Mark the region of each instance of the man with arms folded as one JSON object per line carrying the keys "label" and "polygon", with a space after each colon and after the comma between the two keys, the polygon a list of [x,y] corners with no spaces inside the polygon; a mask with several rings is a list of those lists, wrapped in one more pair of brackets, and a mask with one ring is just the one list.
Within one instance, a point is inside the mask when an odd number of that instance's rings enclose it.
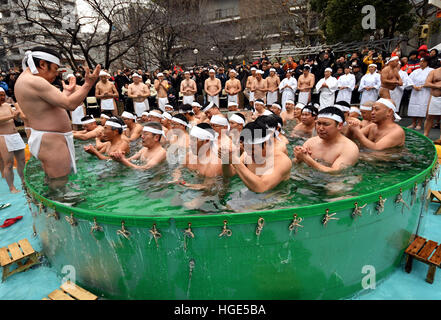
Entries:
{"label": "man with arms folded", "polygon": [[294,148],[295,159],[292,162],[299,163],[303,162],[312,168],[322,172],[332,173],[340,171],[355,164],[358,160],[359,156],[359,150],[356,144],[341,133],[345,116],[341,110],[335,107],[328,107],[320,110],[317,117],[316,126],[317,136],[306,141],[303,146],[298,146]]}

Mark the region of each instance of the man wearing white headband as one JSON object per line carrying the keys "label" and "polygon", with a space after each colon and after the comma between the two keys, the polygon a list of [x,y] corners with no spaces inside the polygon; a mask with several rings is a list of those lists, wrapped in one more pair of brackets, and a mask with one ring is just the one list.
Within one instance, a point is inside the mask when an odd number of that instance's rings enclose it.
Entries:
{"label": "man wearing white headband", "polygon": [[23,140],[15,127],[14,120],[17,120],[22,117],[22,112],[18,109],[5,102],[6,98],[6,94],[4,90],[0,88],[0,162],[3,161],[3,165],[1,174],[5,178],[11,193],[16,193],[20,192],[14,185],[14,173],[13,169],[14,161],[14,157],[17,161],[17,171],[24,185],[24,179],[23,172],[25,164],[25,152],[24,154],[25,145]]}
{"label": "man wearing white headband", "polygon": [[[80,130],[82,123],[81,119],[85,116],[86,112],[86,109],[83,102],[75,110],[70,112],[71,113],[72,127],[73,130],[76,131]],[[70,79],[76,77],[72,74],[68,74],[70,75],[67,75],[66,80],[69,82]],[[75,85],[75,90],[77,90],[81,87],[79,85]],[[76,80],[77,79],[73,80],[76,81]]]}
{"label": "man wearing white headband", "polygon": [[238,104],[238,103],[231,101],[229,102],[228,103],[228,111],[230,112],[234,112],[239,111]]}
{"label": "man wearing white headband", "polygon": [[284,111],[282,106],[282,111],[280,115],[282,118],[285,125],[286,125],[288,121],[293,121],[296,119],[295,116],[295,108],[294,101],[292,100],[287,100],[285,103],[285,109]]}
{"label": "man wearing white headband", "polygon": [[198,102],[194,102],[191,104],[193,112],[195,117],[198,122],[199,123],[204,122],[206,118],[205,112],[201,111],[202,107]]}
{"label": "man wearing white headband", "polygon": [[315,128],[315,122],[317,118],[318,113],[318,109],[311,104],[307,104],[302,110],[301,117],[301,122],[297,124],[294,128],[292,132],[291,137],[296,137],[309,138],[316,135]]}
{"label": "man wearing white headband", "polygon": [[102,140],[106,142],[100,149],[92,145],[84,146],[84,151],[95,156],[101,160],[106,160],[111,159],[110,155],[113,153],[118,152],[125,154],[129,154],[130,150],[129,142],[125,139],[122,138],[123,128],[125,125],[124,121],[118,117],[112,117],[106,121],[106,125],[104,127],[104,131],[102,136]]}
{"label": "man wearing white headband", "polygon": [[252,67],[250,71],[251,71],[251,75],[248,76],[246,84],[246,90],[245,88],[244,93],[245,97],[249,100],[249,105],[250,109],[253,109],[254,105],[254,100],[255,100],[254,96],[254,92],[251,91],[251,86],[255,79],[257,70],[255,67]]}
{"label": "man wearing white headband", "polygon": [[413,84],[413,87],[409,101],[408,108],[408,116],[412,117],[412,124],[408,128],[416,129],[417,130],[421,130],[422,126],[422,121],[426,116],[430,98],[431,98],[430,88],[426,86],[426,82],[428,77],[430,73],[433,69],[428,66],[428,60],[423,57],[419,61],[420,67],[412,72],[409,77]]}
{"label": "man wearing white headband", "polygon": [[355,137],[363,147],[373,150],[383,150],[391,148],[404,146],[405,140],[405,132],[395,121],[401,119],[395,112],[395,106],[392,100],[380,98],[379,100],[374,103],[373,109],[371,114],[373,123],[362,129],[357,126],[351,128]]}
{"label": "man wearing white headband", "polygon": [[102,70],[100,73],[100,81],[96,84],[95,93],[95,98],[100,99],[101,111],[108,110],[106,111],[111,111],[112,115],[117,116],[118,112],[115,99],[119,97],[118,91],[117,90],[115,84],[109,81],[110,75]]}
{"label": "man wearing white headband", "polygon": [[225,86],[225,92],[226,92],[228,96],[227,100],[229,104],[231,102],[238,105],[239,101],[238,97],[238,93],[242,91],[242,88],[241,83],[237,78],[236,80],[237,73],[234,68],[230,70],[229,75],[230,79],[226,81]]}
{"label": "man wearing white headband", "polygon": [[427,137],[432,127],[434,118],[441,116],[441,67],[430,72],[426,80],[425,86],[430,89],[431,96],[430,101],[428,108],[428,113],[426,121],[424,127],[424,135]]}
{"label": "man wearing white headband", "polygon": [[231,115],[229,119],[230,131],[230,137],[232,132],[237,132],[239,135],[245,125],[246,121],[245,117],[243,114],[239,113],[235,113]]}
{"label": "man wearing white headband", "polygon": [[130,142],[136,141],[137,139],[141,137],[142,132],[143,128],[139,123],[136,123],[136,115],[126,111],[124,111],[121,115],[121,117],[127,127],[123,134],[123,138],[127,137]]}
{"label": "man wearing white headband", "polygon": [[365,105],[360,105],[360,110],[362,118],[363,119],[361,123],[361,128],[363,128],[371,124],[371,114],[373,106],[375,102],[373,101],[368,101],[363,104]]}
{"label": "man wearing white headband", "polygon": [[310,167],[319,171],[328,173],[337,172],[351,166],[355,165],[359,157],[359,150],[356,144],[341,133],[343,127],[344,115],[342,111],[335,107],[328,107],[319,111],[317,118],[316,125],[317,136],[310,138],[304,143],[302,147],[296,146],[294,150],[295,157],[294,162],[299,163],[303,162]]}
{"label": "man wearing white headband", "polygon": [[276,72],[275,68],[271,68],[269,74],[269,75],[266,79],[268,88],[267,97],[267,105],[271,105],[277,102],[278,100],[278,90],[280,83],[280,79]]}
{"label": "man wearing white headband", "polygon": [[194,96],[197,92],[197,87],[196,83],[193,79],[189,78],[191,77],[189,72],[187,70],[184,74],[184,78],[181,82],[180,87],[180,93],[181,93],[183,97],[183,101],[181,102],[185,105],[186,104],[192,104],[195,100]]}
{"label": "man wearing white headband", "polygon": [[224,146],[218,153],[222,158],[224,176],[231,177],[237,174],[249,190],[258,193],[264,193],[276,187],[282,182],[288,180],[291,172],[292,162],[286,154],[275,148],[274,141],[274,132],[269,132],[265,127],[260,124],[255,122],[251,122],[246,125],[241,133],[241,147],[234,143],[231,147]]}
{"label": "man wearing white headband", "polygon": [[255,111],[252,116],[253,121],[254,120],[258,118],[260,116],[267,115],[271,115],[272,113],[272,112],[266,109],[265,106],[264,101],[259,99],[256,99],[254,103]]}
{"label": "man wearing white headband", "polygon": [[176,144],[177,148],[183,148],[184,154],[189,146],[189,135],[186,128],[189,128],[188,120],[186,118],[183,114],[178,114],[174,116],[169,121],[171,128],[167,133],[167,139],[170,143],[170,145]]}
{"label": "man wearing white headband", "polygon": [[254,101],[259,100],[257,99],[263,100],[264,104],[266,100],[266,96],[268,89],[268,85],[266,79],[263,78],[263,73],[265,73],[261,70],[256,70],[256,75],[254,80],[251,84],[251,90],[254,94]]}
{"label": "man wearing white headband", "polygon": [[167,96],[168,96],[169,85],[167,80],[165,80],[163,73],[158,73],[157,75],[157,79],[155,79],[154,83],[154,87],[157,93],[157,97],[158,101],[157,101],[159,109],[164,112],[165,110],[165,104],[169,103]]}
{"label": "man wearing white headband", "polygon": [[205,112],[206,118],[207,119],[211,119],[212,116],[217,115],[222,115],[222,114],[219,109],[218,105],[216,105],[212,100],[203,110],[204,114]]}
{"label": "man wearing white headband", "polygon": [[[120,152],[115,152],[111,153],[112,159],[119,162],[128,167],[138,170],[147,170],[152,168],[163,162],[166,158],[166,150],[162,147],[161,142],[161,138],[165,135],[160,124],[155,122],[149,122],[143,127],[142,134],[142,142],[143,148],[130,158],[125,157],[124,153]],[[134,164],[130,161],[136,161],[134,160],[139,160],[143,164],[139,165]]]}
{"label": "man wearing white headband", "polygon": [[310,66],[306,64],[305,64],[303,68],[303,73],[299,76],[298,81],[298,85],[299,95],[298,102],[303,103],[301,104],[307,105],[311,100],[311,92],[314,87],[315,81],[315,76],[314,74],[310,72]]}
{"label": "man wearing white headband", "polygon": [[218,135],[218,145],[228,144],[231,141],[228,135],[230,129],[229,120],[224,117],[220,115],[214,115],[210,120],[210,124],[213,129]]}
{"label": "man wearing white headband", "polygon": [[[133,104],[135,113],[137,117],[141,117],[143,112],[149,109],[149,105],[148,98],[150,95],[150,91],[149,86],[142,82],[142,76],[136,73],[132,77],[133,83],[129,84],[128,89],[128,98],[133,99]],[[139,132],[139,136],[142,134]]]}
{"label": "man wearing white headband", "polygon": [[102,125],[98,125],[95,119],[91,116],[86,116],[81,119],[82,125],[85,130],[79,131],[74,131],[73,134],[74,139],[83,140],[83,141],[88,140],[95,139],[101,137],[104,131],[104,127]]}
{"label": "man wearing white headband", "polygon": [[319,110],[333,105],[335,101],[335,93],[338,89],[338,84],[337,79],[332,76],[332,68],[326,68],[324,72],[324,76],[316,85],[316,91],[320,93],[320,106]]}
{"label": "man wearing white headband", "polygon": [[400,67],[399,63],[399,59],[396,55],[387,61],[386,66],[381,70],[381,85],[379,93],[379,97],[387,99],[391,99],[391,93],[395,88],[403,85],[403,82],[399,74]]}
{"label": "man wearing white headband", "polygon": [[352,93],[354,89],[356,84],[356,80],[355,76],[351,73],[350,65],[346,65],[344,69],[344,74],[339,77],[337,81],[339,91],[336,98],[336,101],[345,101],[350,104],[351,103]]}
{"label": "man wearing white headband", "polygon": [[380,86],[381,88],[381,75],[375,71],[377,70],[375,63],[368,66],[368,73],[361,78],[358,90],[361,94],[360,105],[364,104],[367,101],[376,101],[378,97]]}
{"label": "man wearing white headband", "polygon": [[[42,162],[42,166],[49,179],[65,177],[63,182],[67,182],[67,176],[72,169],[76,172],[75,154],[71,124],[67,111],[73,111],[83,102],[98,78],[101,66],[97,66],[92,75],[88,67],[85,67],[85,82],[80,88],[76,89],[76,77],[71,77],[67,86],[63,83],[63,93],[51,84],[56,78],[58,74],[59,61],[56,52],[43,47],[37,47],[25,54],[24,65],[24,70],[17,80],[14,92],[18,103],[26,116],[31,132],[28,141],[30,152]],[[51,180],[51,187],[58,187],[62,179],[57,179],[57,185]]]}
{"label": "man wearing white headband", "polygon": [[204,89],[206,93],[207,102],[212,102],[218,107],[220,106],[219,101],[219,94],[222,90],[222,87],[220,79],[216,78],[215,75],[215,71],[212,69],[210,69],[209,76],[210,77],[206,79],[204,83]]}
{"label": "man wearing white headband", "polygon": [[273,103],[270,108],[270,111],[279,116],[280,116],[282,111],[282,107],[277,103]]}
{"label": "man wearing white headband", "polygon": [[100,122],[102,126],[104,126],[106,121],[109,119],[110,119],[111,115],[111,113],[109,113],[103,112],[105,113],[101,113],[100,118]]}

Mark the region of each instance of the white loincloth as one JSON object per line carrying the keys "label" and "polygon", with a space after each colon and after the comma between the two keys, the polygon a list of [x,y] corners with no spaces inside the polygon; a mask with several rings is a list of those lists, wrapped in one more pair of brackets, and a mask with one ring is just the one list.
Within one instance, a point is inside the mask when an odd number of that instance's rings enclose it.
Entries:
{"label": "white loincloth", "polygon": [[431,115],[441,115],[441,97],[437,97],[431,96],[430,104],[429,105],[428,110],[428,114]]}
{"label": "white loincloth", "polygon": [[72,124],[77,125],[81,125],[82,123],[81,119],[85,116],[84,113],[83,106],[81,105],[82,106],[78,106],[74,111],[73,110],[71,115],[72,119]]}
{"label": "white loincloth", "polygon": [[8,152],[12,152],[20,150],[25,149],[26,146],[25,146],[24,142],[19,133],[16,133],[12,134],[0,135],[1,136],[3,136],[5,140],[5,142]]}
{"label": "white loincloth", "polygon": [[111,99],[102,99],[101,102],[101,109],[104,110],[114,110],[114,100],[113,98]]}

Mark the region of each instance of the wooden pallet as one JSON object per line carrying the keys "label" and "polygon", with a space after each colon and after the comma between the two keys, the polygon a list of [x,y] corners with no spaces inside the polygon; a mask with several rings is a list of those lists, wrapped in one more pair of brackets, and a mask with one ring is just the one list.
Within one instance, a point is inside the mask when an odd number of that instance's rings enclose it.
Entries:
{"label": "wooden pallet", "polygon": [[[430,194],[429,195],[430,202],[432,202],[440,204],[440,205],[435,213],[437,215],[441,214],[441,191],[429,190]],[[434,199],[435,198],[437,199]]]}
{"label": "wooden pallet", "polygon": [[428,272],[426,278],[426,282],[433,283],[437,266],[440,267],[441,263],[441,245],[439,245],[435,242],[431,240],[427,240],[424,238],[417,236],[414,240],[405,251],[407,255],[407,259],[405,268],[406,272],[410,273],[412,269],[412,265],[413,259],[423,262],[429,266]]}
{"label": "wooden pallet", "polygon": [[[2,280],[3,281],[10,276],[16,273],[24,271],[36,264],[39,263],[38,258],[38,252],[35,251],[27,239],[24,239],[11,244],[6,247],[0,248],[0,265],[3,269]],[[12,270],[10,268],[16,263],[18,267]]]}
{"label": "wooden pallet", "polygon": [[60,288],[55,290],[48,295],[48,298],[44,298],[41,300],[97,300],[98,298],[97,296],[82,288],[77,285],[73,282],[67,281],[60,286]]}

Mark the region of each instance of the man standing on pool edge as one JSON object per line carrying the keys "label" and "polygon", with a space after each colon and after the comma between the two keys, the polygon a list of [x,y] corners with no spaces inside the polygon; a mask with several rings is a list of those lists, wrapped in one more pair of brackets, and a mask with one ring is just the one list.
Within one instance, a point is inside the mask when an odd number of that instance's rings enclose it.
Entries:
{"label": "man standing on pool edge", "polygon": [[73,111],[81,104],[97,80],[101,67],[97,66],[91,75],[88,67],[85,68],[85,83],[74,92],[76,83],[75,77],[69,78],[69,85],[64,87],[63,93],[51,84],[57,77],[60,60],[58,53],[51,49],[44,47],[36,47],[31,51],[27,51],[23,60],[23,72],[17,80],[15,87],[15,94],[17,101],[28,120],[31,131],[30,137],[28,142],[31,153],[41,161],[43,169],[49,178],[66,178],[73,168],[75,173],[76,167],[71,124],[66,110]]}

